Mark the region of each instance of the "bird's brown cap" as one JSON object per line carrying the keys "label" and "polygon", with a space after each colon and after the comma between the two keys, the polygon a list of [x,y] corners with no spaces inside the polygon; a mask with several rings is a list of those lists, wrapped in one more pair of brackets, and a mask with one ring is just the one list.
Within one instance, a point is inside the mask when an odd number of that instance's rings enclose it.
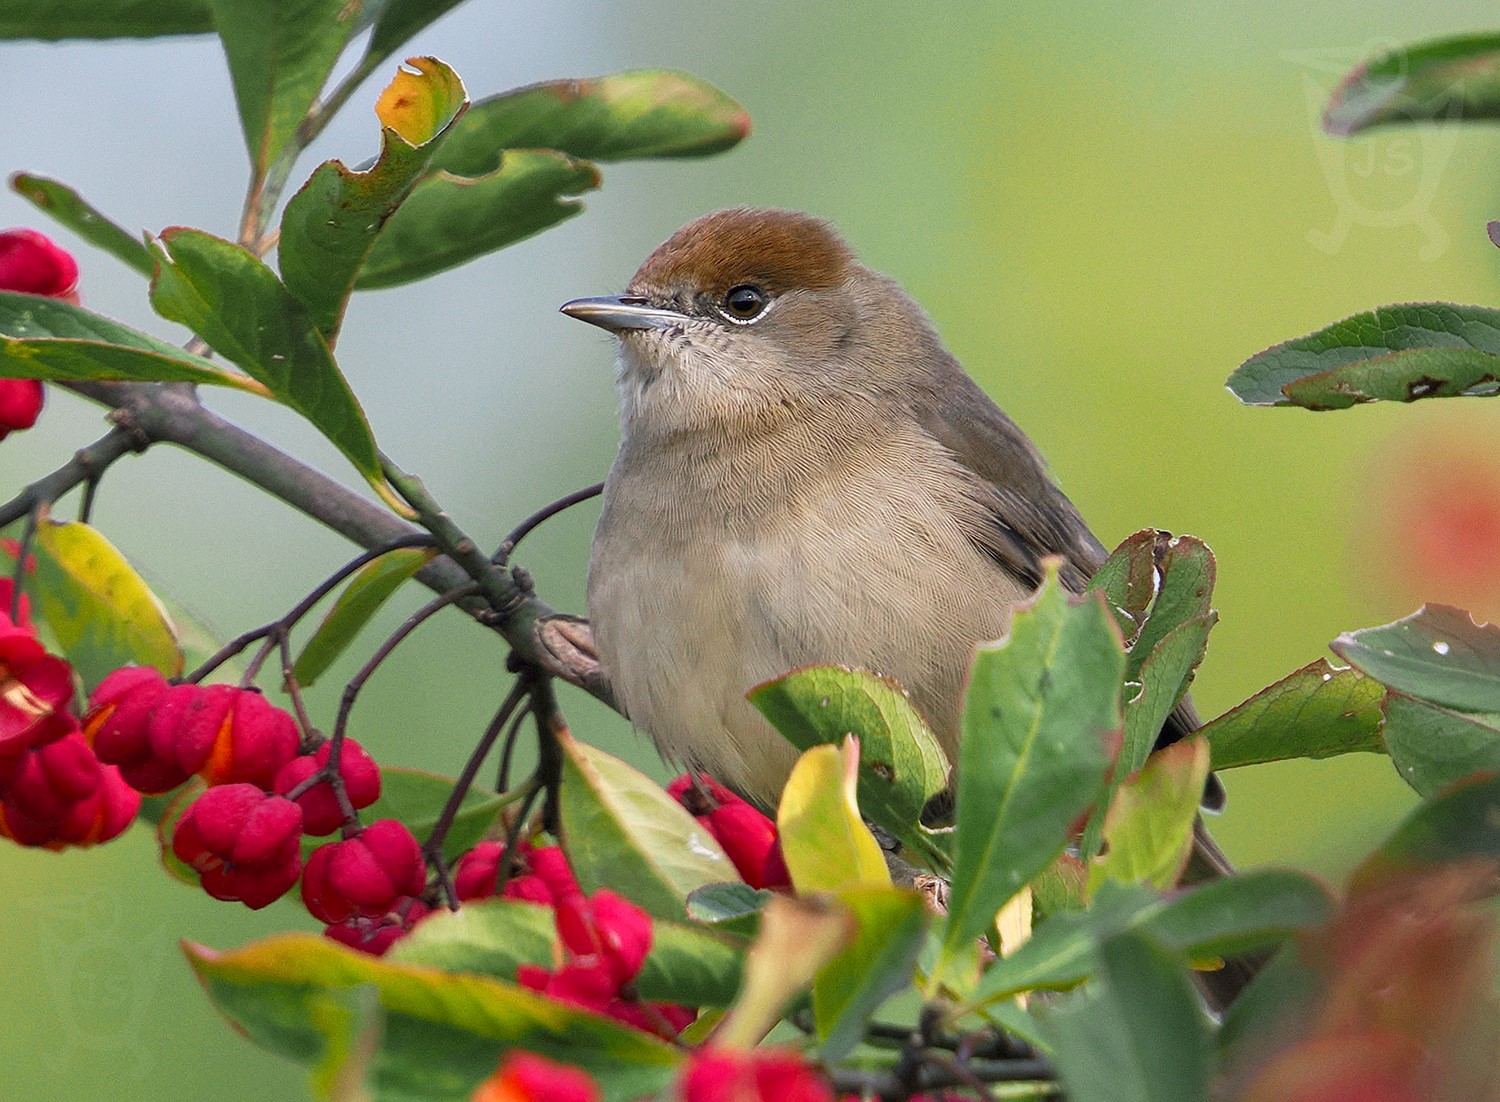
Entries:
{"label": "bird's brown cap", "polygon": [[673,291],[684,288],[719,294],[740,283],[754,283],[774,295],[795,289],[825,290],[843,282],[854,259],[852,252],[829,222],[799,212],[748,208],[738,208],[709,213],[682,227],[648,257],[631,281],[631,291]]}

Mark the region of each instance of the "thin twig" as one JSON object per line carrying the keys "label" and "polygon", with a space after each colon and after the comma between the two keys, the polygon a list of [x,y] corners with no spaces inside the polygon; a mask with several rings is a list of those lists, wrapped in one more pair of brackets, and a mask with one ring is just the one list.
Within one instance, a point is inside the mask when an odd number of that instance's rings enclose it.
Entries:
{"label": "thin twig", "polygon": [[566,733],[566,724],[558,705],[550,677],[542,676],[536,682],[531,692],[532,711],[538,727],[538,761],[536,773],[546,794],[542,818],[544,829],[553,834],[558,834],[560,825],[559,794],[563,763],[560,735]]}
{"label": "thin twig", "polygon": [[55,502],[78,485],[99,477],[108,466],[123,456],[144,450],[150,441],[141,436],[132,425],[119,424],[94,443],[77,450],[68,462],[41,479],[28,485],[16,496],[0,506],[0,529],[34,511],[38,504]]}
{"label": "thin twig", "polygon": [[908,1098],[912,1094],[954,1087],[1014,1082],[1031,1082],[1055,1085],[1056,1073],[1050,1062],[1043,1058],[1036,1058],[999,1061],[970,1061],[960,1074],[956,1068],[923,1062],[916,1070],[913,1083],[908,1084],[893,1070],[872,1071],[848,1068],[833,1068],[827,1072],[837,1094],[846,1092],[895,1100]]}
{"label": "thin twig", "polygon": [[301,687],[294,674],[295,661],[291,652],[289,633],[283,632],[279,639],[280,654],[282,666],[283,686],[291,701],[303,738],[302,752],[308,752],[317,733],[312,725],[302,696]]}
{"label": "thin twig", "polygon": [[[317,586],[280,618],[243,634],[228,642],[184,680],[197,682],[205,677],[224,662],[233,657],[252,643],[281,631],[287,632],[344,580],[370,562],[392,551],[409,547],[432,546],[434,541],[430,535],[412,534],[397,538],[362,553],[342,566]],[[253,662],[253,669],[257,670],[266,658],[264,652]]]}
{"label": "thin twig", "polygon": [[499,767],[497,772],[496,791],[503,792],[508,790],[514,751],[518,741],[519,732],[530,710],[522,710],[515,713],[505,734]]}
{"label": "thin twig", "polygon": [[453,590],[434,599],[414,613],[397,628],[376,650],[345,687],[337,716],[333,737],[336,741],[341,740],[347,726],[349,714],[358,695],[369,678],[400,644],[419,626],[438,612],[473,592],[475,586],[471,585]]}
{"label": "thin twig", "polygon": [[547,520],[573,506],[601,494],[605,483],[599,482],[571,493],[558,499],[534,513],[519,524],[502,542],[490,561],[499,566],[506,565],[512,552],[522,539]]}
{"label": "thin twig", "polygon": [[485,760],[499,735],[529,691],[529,676],[523,672],[503,701],[464,766],[423,847],[428,863],[437,870],[442,889],[447,898],[450,909],[457,909],[458,903],[446,862],[443,858],[443,845],[463,802]]}

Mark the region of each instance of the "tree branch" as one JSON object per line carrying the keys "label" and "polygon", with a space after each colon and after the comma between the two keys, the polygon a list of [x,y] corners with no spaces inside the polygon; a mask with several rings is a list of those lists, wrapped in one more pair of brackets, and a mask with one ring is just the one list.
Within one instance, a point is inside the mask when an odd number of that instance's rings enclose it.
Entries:
{"label": "tree branch", "polygon": [[[77,382],[64,385],[75,392],[112,409],[116,428],[90,448],[82,449],[68,464],[30,486],[0,510],[0,526],[27,514],[38,501],[53,500],[97,474],[101,466],[130,451],[142,451],[156,443],[171,443],[220,466],[368,550],[422,532],[383,507],[205,408],[189,385],[106,382]],[[611,707],[617,707],[607,679],[597,670],[560,662],[538,640],[539,628],[558,613],[515,580],[510,571],[495,567],[427,498],[417,495],[431,508],[441,530],[433,532],[447,556],[434,561],[415,576],[439,595],[479,580],[483,591],[456,601],[457,606],[502,635],[522,660],[582,688]]]}

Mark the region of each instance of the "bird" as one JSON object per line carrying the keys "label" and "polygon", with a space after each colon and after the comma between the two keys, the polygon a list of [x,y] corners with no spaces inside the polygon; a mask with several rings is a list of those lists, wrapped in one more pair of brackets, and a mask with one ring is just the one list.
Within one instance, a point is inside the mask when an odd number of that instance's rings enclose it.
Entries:
{"label": "bird", "polygon": [[[1005,636],[1016,608],[1032,598],[1053,558],[1063,586],[1079,593],[1108,553],[1052,478],[1038,449],[948,352],[926,312],[891,278],[864,265],[830,222],[802,212],[741,207],[707,214],[677,230],[643,262],[622,295],[574,299],[561,311],[617,336],[621,443],[607,478],[589,562],[587,606],[597,656],[623,714],[653,739],[663,758],[709,775],[772,809],[798,753],[745,698],[752,687],[808,664],[835,663],[872,670],[903,685],[951,760],[957,760],[963,688],[976,645]],[[1183,701],[1161,734],[1162,745],[1200,726],[1190,702]]]}

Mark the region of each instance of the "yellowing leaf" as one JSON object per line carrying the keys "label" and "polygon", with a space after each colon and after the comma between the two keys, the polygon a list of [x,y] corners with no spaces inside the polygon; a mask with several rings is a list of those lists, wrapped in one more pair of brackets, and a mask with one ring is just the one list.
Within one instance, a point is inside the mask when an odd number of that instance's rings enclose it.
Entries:
{"label": "yellowing leaf", "polygon": [[762,911],[759,934],[746,956],[744,981],[737,1001],[713,1039],[718,1046],[747,1049],[756,1045],[778,1021],[785,1006],[812,983],[814,978],[856,934],[855,918],[841,905],[830,898],[794,898],[776,894]]}
{"label": "yellowing leaf", "polygon": [[411,146],[421,146],[434,138],[455,118],[467,99],[462,81],[450,67],[435,57],[411,57],[377,99],[375,110],[382,126],[393,130]]}
{"label": "yellowing leaf", "polygon": [[859,759],[859,741],[851,735],[841,747],[821,745],[803,753],[794,767],[782,795],[777,817],[783,852],[798,894],[835,890],[860,885],[889,885],[890,877],[882,851],[860,815],[855,792]]}
{"label": "yellowing leaf", "polygon": [[1105,855],[1089,866],[1088,893],[1091,897],[1105,880],[1142,883],[1164,890],[1174,887],[1191,851],[1193,826],[1209,769],[1210,753],[1206,739],[1200,736],[1174,744],[1154,754],[1139,774],[1120,786],[1106,818],[1103,834],[1109,846]]}
{"label": "yellowing leaf", "polygon": [[174,628],[163,606],[123,555],[98,531],[80,522],[55,523],[43,516],[36,533],[37,568],[36,609],[89,689],[116,667],[132,663],[152,666],[169,677],[181,674],[184,661]]}

